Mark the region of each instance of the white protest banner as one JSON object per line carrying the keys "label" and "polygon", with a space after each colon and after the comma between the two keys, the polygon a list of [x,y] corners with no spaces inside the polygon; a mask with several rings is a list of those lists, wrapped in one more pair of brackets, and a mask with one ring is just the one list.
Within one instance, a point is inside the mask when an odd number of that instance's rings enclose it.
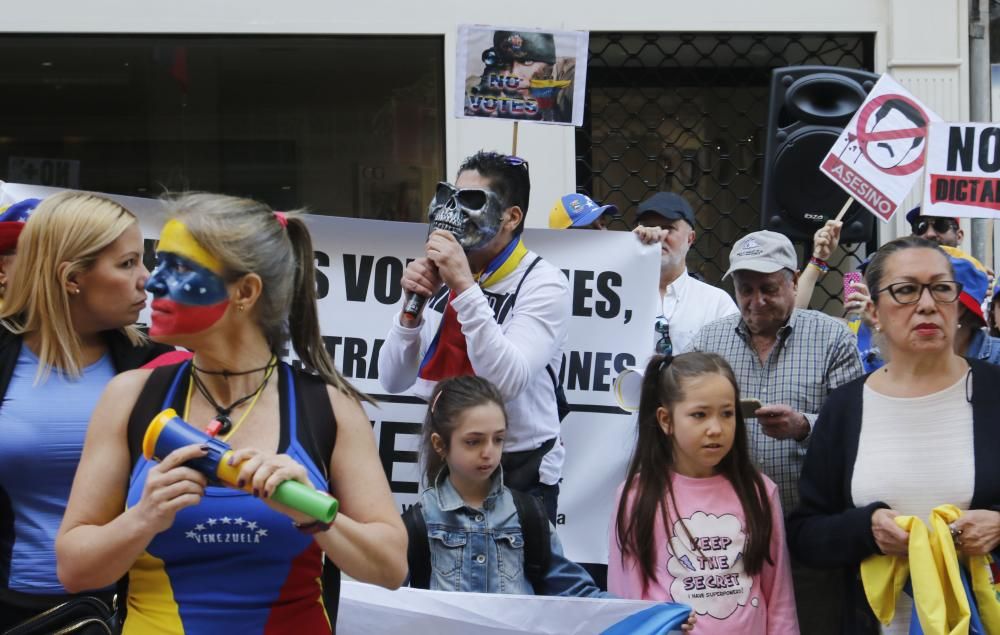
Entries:
{"label": "white protest banner", "polygon": [[[615,377],[624,367],[643,365],[652,351],[652,326],[656,314],[659,249],[641,246],[634,236],[625,232],[560,231],[531,229],[524,231],[526,245],[566,273],[572,293],[572,311],[562,373],[563,384],[573,410],[562,423],[562,436],[566,449],[557,526],[567,557],[582,563],[607,563],[607,531],[616,487],[624,480],[625,470],[634,442],[634,416],[618,409],[611,389]],[[402,305],[401,278],[406,262],[421,255],[427,229],[423,224],[306,215],[313,241],[321,331],[337,367],[355,386],[379,400],[379,407],[365,405],[374,427],[382,463],[401,511],[417,500],[419,478],[417,456],[420,429],[427,408],[423,401],[407,395],[385,395],[377,379],[377,360],[381,345]],[[145,264],[153,267],[152,245],[163,223],[162,208],[157,200],[111,196],[138,214],[146,241]],[[43,198],[59,189],[4,183],[0,192],[0,205],[34,197]],[[145,311],[139,321],[149,318]]]}
{"label": "white protest banner", "polygon": [[903,203],[922,173],[928,123],[942,120],[888,75],[884,74],[869,93],[868,97],[845,128],[821,163],[820,170],[851,196],[883,221],[888,221]]}
{"label": "white protest banner", "polygon": [[582,125],[585,93],[589,34],[582,31],[556,31],[527,28],[461,25],[458,31],[454,113],[457,117],[494,118],[577,126]]}
{"label": "white protest banner", "polygon": [[922,212],[926,216],[1000,218],[1000,127],[992,123],[942,123],[931,123],[928,140],[927,165]]}
{"label": "white protest banner", "polygon": [[[574,598],[445,592],[402,588],[395,591],[351,581],[342,583],[336,631],[341,635],[394,635],[407,632],[440,635],[516,635],[590,635],[627,633],[631,635],[670,635],[681,631],[667,628],[686,619],[689,608],[644,601],[589,598]],[[642,611],[653,612],[658,608],[662,610],[636,626],[629,618]]]}

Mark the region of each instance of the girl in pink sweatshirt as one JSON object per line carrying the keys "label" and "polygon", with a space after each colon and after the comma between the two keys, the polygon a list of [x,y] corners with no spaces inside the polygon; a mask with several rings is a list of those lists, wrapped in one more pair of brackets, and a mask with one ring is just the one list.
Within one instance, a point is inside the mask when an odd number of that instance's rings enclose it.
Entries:
{"label": "girl in pink sweatshirt", "polygon": [[655,355],[646,368],[640,401],[637,443],[624,484],[620,489],[611,531],[608,576],[608,591],[625,598],[671,601],[690,605],[698,617],[697,632],[701,635],[738,633],[744,635],[799,633],[781,509],[776,485],[753,466],[749,453],[746,427],[739,406],[739,389],[731,367],[719,355],[689,352],[675,358]]}

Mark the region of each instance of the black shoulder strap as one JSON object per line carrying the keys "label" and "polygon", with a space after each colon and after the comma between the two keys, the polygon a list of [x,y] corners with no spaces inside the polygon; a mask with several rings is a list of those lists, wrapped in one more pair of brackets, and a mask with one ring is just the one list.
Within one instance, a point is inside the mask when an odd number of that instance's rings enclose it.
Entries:
{"label": "black shoulder strap", "polygon": [[514,305],[522,287],[527,277],[538,262],[542,260],[541,256],[537,256],[529,265],[518,283],[510,303],[512,309]]}
{"label": "black shoulder strap", "polygon": [[149,376],[137,399],[128,421],[127,436],[130,455],[130,474],[142,453],[142,442],[147,428],[154,417],[162,411],[163,403],[170,385],[179,367],[179,364],[156,367]]}
{"label": "black shoulder strap", "polygon": [[537,497],[515,490],[507,490],[511,493],[516,508],[524,539],[524,566],[525,574],[535,591],[536,595],[544,594],[544,579],[551,565],[551,539],[549,521],[540,501]]}
{"label": "black shoulder strap", "polygon": [[328,481],[330,480],[329,467],[337,436],[337,425],[326,384],[319,376],[303,371],[293,370],[296,396],[296,409],[299,414],[297,424],[298,440]]}
{"label": "black shoulder strap", "polygon": [[430,548],[426,525],[420,502],[416,502],[401,515],[407,531],[409,540],[407,552],[407,557],[409,569],[409,586],[414,588],[429,589],[430,583]]}

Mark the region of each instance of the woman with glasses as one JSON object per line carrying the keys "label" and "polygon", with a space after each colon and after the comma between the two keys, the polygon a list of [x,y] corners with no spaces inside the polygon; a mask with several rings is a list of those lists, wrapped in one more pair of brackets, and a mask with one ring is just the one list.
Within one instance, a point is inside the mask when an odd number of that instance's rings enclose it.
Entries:
{"label": "woman with glasses", "polygon": [[[881,632],[859,580],[859,564],[871,555],[907,556],[909,535],[894,520],[897,515],[913,515],[926,519],[934,507],[952,503],[964,512],[952,527],[959,555],[984,555],[1000,545],[1000,464],[990,458],[1000,453],[1000,436],[994,431],[995,414],[1000,411],[1000,367],[959,356],[954,349],[962,288],[948,255],[935,243],[912,235],[889,242],[875,254],[865,274],[874,301],[873,320],[890,360],[884,367],[835,390],[826,401],[815,426],[800,480],[801,505],[787,520],[791,553],[811,566],[845,569],[844,588],[856,610],[846,611],[841,632],[856,634]],[[907,594],[901,592],[896,599],[894,617],[883,633],[908,633],[913,603]]]}

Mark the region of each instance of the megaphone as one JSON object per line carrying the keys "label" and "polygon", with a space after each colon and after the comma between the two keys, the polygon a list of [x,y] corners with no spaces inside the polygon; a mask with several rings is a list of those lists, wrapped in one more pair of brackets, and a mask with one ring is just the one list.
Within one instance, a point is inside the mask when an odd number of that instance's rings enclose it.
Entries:
{"label": "megaphone", "polygon": [[[144,457],[148,460],[160,461],[173,450],[188,445],[197,444],[209,447],[207,456],[194,459],[184,464],[205,475],[211,484],[222,484],[248,492],[252,491],[252,483],[240,488],[237,484],[241,464],[230,466],[228,461],[233,452],[232,448],[225,442],[209,435],[186,422],[171,407],[159,413],[150,423],[144,436],[142,447]],[[286,480],[276,487],[270,499],[305,514],[328,525],[337,514],[339,503],[336,498],[295,480]]]}
{"label": "megaphone", "polygon": [[619,407],[629,412],[638,412],[641,395],[644,369],[639,367],[625,367],[617,376],[613,383],[614,394]]}

